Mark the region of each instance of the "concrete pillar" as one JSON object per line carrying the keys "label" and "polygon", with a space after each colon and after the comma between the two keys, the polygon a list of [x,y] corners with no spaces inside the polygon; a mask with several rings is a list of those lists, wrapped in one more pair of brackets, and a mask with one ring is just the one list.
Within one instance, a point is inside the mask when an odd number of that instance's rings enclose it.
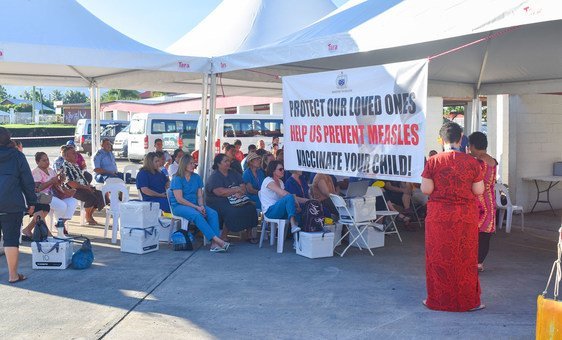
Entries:
{"label": "concrete pillar", "polygon": [[426,138],[425,155],[426,157],[430,150],[435,150],[439,152],[443,149],[442,148],[438,140],[439,135],[439,131],[443,123],[443,97],[428,97],[427,102],[426,127]]}
{"label": "concrete pillar", "polygon": [[283,113],[283,103],[281,102],[279,103],[271,103],[270,106],[270,114],[273,115],[282,115]]}
{"label": "concrete pillar", "polygon": [[238,106],[237,109],[237,113],[240,114],[253,114],[254,112],[253,105],[249,105],[251,106]]}
{"label": "concrete pillar", "polygon": [[498,161],[499,165],[498,172],[498,176],[503,182],[507,183],[509,168],[508,160],[509,140],[509,97],[506,95],[492,95],[487,97],[487,106],[488,146],[488,153]]}

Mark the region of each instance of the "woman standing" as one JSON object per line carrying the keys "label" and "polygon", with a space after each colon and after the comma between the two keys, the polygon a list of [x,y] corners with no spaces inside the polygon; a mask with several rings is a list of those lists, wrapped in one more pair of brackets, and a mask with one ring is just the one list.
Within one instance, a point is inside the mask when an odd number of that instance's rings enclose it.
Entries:
{"label": "woman standing", "polygon": [[479,214],[480,212],[478,226],[479,230],[478,251],[478,270],[483,272],[484,268],[483,263],[488,253],[491,235],[496,231],[496,203],[495,190],[497,161],[486,152],[488,144],[486,135],[481,132],[474,132],[469,137],[469,146],[470,154],[476,158],[480,164],[484,178],[484,183],[485,189],[483,194],[478,196]]}
{"label": "woman standing", "polygon": [[206,204],[218,212],[223,228],[221,234],[221,239],[226,240],[229,231],[238,232],[246,229],[248,232],[248,240],[252,243],[257,243],[257,239],[251,236],[251,229],[257,226],[258,219],[255,205],[249,199],[245,202],[239,202],[246,194],[246,187],[241,175],[236,171],[230,169],[230,158],[224,154],[216,154],[212,168],[214,171],[209,177],[205,186],[206,194]]}
{"label": "woman standing", "polygon": [[190,155],[186,154],[179,160],[179,165],[178,170],[172,179],[171,188],[173,195],[170,196],[170,201],[175,215],[183,217],[195,223],[208,240],[211,240],[211,252],[224,252],[228,250],[230,244],[219,238],[219,220],[217,212],[209,207],[204,205],[203,194],[203,183],[201,178],[198,174],[194,173],[196,163]]}
{"label": "woman standing", "polygon": [[136,179],[136,185],[141,194],[143,201],[158,202],[161,210],[165,212],[170,212],[170,208],[166,194],[166,190],[169,185],[169,180],[167,176],[160,171],[162,163],[162,158],[157,157],[155,152],[150,152],[145,156],[143,166],[139,172]]}
{"label": "woman standing", "polygon": [[480,288],[477,269],[478,221],[479,216],[476,196],[482,194],[484,190],[480,165],[474,158],[460,150],[460,144],[462,129],[457,123],[445,123],[440,131],[445,152],[435,155],[428,160],[422,175],[421,191],[428,196],[425,242],[426,246],[426,272],[427,300],[422,301],[429,309],[462,312],[485,308],[480,302]]}
{"label": "woman standing", "polygon": [[243,175],[243,179],[246,184],[247,193],[249,198],[256,204],[256,208],[261,209],[261,204],[258,195],[262,183],[265,178],[265,172],[261,169],[261,165],[262,157],[258,156],[255,152],[251,152],[253,153],[248,154],[246,161],[249,167],[244,171]]}
{"label": "woman standing", "polygon": [[[61,186],[64,182],[64,175],[62,172],[58,175],[53,169],[49,167],[50,163],[47,154],[44,152],[37,152],[35,155],[35,159],[37,166],[32,172],[35,183],[40,183],[37,191],[52,195],[50,206],[54,211],[56,220],[61,219],[65,221],[72,219],[75,211],[78,204],[78,200],[72,197],[68,198],[60,199],[55,196],[53,194],[54,187]],[[31,227],[23,230],[22,233],[29,236],[31,232]]]}

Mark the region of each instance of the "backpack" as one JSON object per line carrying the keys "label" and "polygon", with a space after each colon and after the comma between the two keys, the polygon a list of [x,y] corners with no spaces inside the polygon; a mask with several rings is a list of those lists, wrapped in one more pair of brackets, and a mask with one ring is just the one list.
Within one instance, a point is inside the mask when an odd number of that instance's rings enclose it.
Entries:
{"label": "backpack", "polygon": [[90,267],[94,260],[94,256],[90,240],[84,236],[85,240],[82,244],[81,248],[75,252],[72,256],[71,261],[72,267],[75,269],[85,269]]}
{"label": "backpack", "polygon": [[182,229],[180,229],[171,234],[171,240],[174,252],[175,251],[184,251],[188,250],[189,251],[193,250],[193,246],[191,241],[190,234],[186,231]]}
{"label": "backpack", "polygon": [[301,219],[301,230],[304,232],[318,232],[323,231],[323,221],[324,217],[322,204],[317,200],[310,200],[305,203],[302,214]]}

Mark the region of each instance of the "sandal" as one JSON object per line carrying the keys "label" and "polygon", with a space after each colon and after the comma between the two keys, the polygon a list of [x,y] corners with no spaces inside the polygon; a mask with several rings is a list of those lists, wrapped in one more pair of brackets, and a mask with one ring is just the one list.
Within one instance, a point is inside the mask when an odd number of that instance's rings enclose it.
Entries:
{"label": "sandal", "polygon": [[477,311],[481,310],[485,308],[485,305],[484,304],[480,304],[480,305],[476,307],[469,310],[467,311],[470,312]]}
{"label": "sandal", "polygon": [[226,249],[222,247],[212,247],[210,250],[210,251],[215,253],[226,252]]}
{"label": "sandal", "polygon": [[18,279],[17,279],[13,281],[7,281],[11,284],[14,284],[18,282],[24,281],[28,278],[22,274],[19,274],[18,272]]}

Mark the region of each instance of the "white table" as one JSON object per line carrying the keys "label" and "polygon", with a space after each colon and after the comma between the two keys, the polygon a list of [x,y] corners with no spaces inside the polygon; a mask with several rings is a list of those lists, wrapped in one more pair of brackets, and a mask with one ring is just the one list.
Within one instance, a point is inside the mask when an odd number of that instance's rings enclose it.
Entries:
{"label": "white table", "polygon": [[[537,197],[532,209],[531,214],[534,210],[534,209],[538,203],[548,203],[553,213],[556,214],[551,204],[550,199],[550,190],[555,186],[562,180],[562,176],[534,176],[530,177],[526,177],[522,178],[523,180],[530,181],[534,182],[537,189]],[[544,182],[549,184],[546,189],[541,190],[539,186],[538,182]],[[542,193],[546,193],[546,200],[541,200],[540,198]]]}

